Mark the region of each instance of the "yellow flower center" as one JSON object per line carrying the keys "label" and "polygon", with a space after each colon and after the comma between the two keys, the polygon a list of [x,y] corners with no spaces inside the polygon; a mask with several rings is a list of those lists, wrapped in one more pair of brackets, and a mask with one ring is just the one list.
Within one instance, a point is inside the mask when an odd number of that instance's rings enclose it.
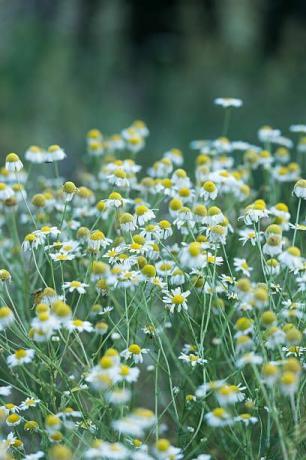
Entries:
{"label": "yellow flower center", "polygon": [[141,349],[139,345],[135,344],[131,344],[128,349],[129,352],[133,354],[136,354],[137,355],[141,353]]}
{"label": "yellow flower center", "polygon": [[120,375],[124,377],[129,375],[130,369],[127,365],[121,365],[120,370]]}
{"label": "yellow flower center", "polygon": [[74,319],[76,320],[73,320],[72,324],[74,325],[72,326],[78,327],[82,327],[84,323],[85,322],[79,319]]}
{"label": "yellow flower center", "polygon": [[206,192],[211,193],[215,192],[216,188],[215,184],[213,184],[215,183],[211,181],[207,181],[203,184],[203,188]]}
{"label": "yellow flower center", "polygon": [[201,251],[201,244],[197,242],[192,242],[194,243],[190,243],[188,250],[190,255],[193,257],[196,257],[200,255]]}
{"label": "yellow flower center", "polygon": [[13,153],[9,153],[6,157],[6,162],[13,163],[20,161],[20,160],[17,154]]}
{"label": "yellow flower center", "polygon": [[16,359],[18,359],[18,360],[26,357],[27,355],[27,354],[26,350],[22,349],[20,349],[16,351],[15,354]]}
{"label": "yellow flower center", "polygon": [[287,249],[287,252],[291,255],[295,257],[299,257],[301,256],[301,252],[298,247],[292,246]]}
{"label": "yellow flower center", "polygon": [[286,372],[285,371],[281,377],[281,383],[284,385],[288,385],[288,386],[293,384],[296,383],[297,379],[297,376],[293,372],[287,371]]}
{"label": "yellow flower center", "polygon": [[21,417],[17,414],[14,413],[14,414],[9,415],[6,420],[7,420],[8,423],[13,424],[18,423]]}
{"label": "yellow flower center", "polygon": [[156,443],[156,449],[161,452],[165,452],[169,449],[170,445],[170,442],[166,439],[162,438],[163,439],[159,439]]}
{"label": "yellow flower center", "polygon": [[71,287],[77,288],[81,286],[81,283],[78,281],[72,281],[70,284]]}
{"label": "yellow flower center", "polygon": [[10,308],[6,306],[2,306],[4,307],[0,307],[0,319],[4,319],[11,315],[12,312]]}
{"label": "yellow flower center", "polygon": [[103,356],[100,360],[99,365],[104,369],[108,369],[112,367],[113,367],[113,362],[112,358],[107,356]]}
{"label": "yellow flower center", "polygon": [[223,417],[225,414],[225,410],[222,408],[215,408],[212,412],[215,417],[219,418],[223,418]]}
{"label": "yellow flower center", "polygon": [[185,299],[184,300],[184,296],[180,294],[177,294],[172,297],[172,303],[173,303],[177,305],[179,305],[183,303]]}

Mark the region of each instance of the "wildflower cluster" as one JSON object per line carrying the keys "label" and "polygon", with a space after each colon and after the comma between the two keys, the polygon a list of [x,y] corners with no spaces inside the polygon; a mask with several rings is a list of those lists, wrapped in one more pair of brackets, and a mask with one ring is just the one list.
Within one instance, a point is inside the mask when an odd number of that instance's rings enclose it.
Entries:
{"label": "wildflower cluster", "polygon": [[21,158],[15,153],[8,154],[0,174],[1,227],[0,252],[0,286],[1,290],[0,323],[1,366],[0,375],[0,459],[65,459],[202,460],[228,458],[300,459],[305,448],[305,362],[304,358],[306,263],[303,253],[305,218],[306,180],[301,177],[304,161],[306,125],[292,125],[291,131],[297,139],[295,143],[276,129],[266,126],[258,130],[258,145],[226,137],[231,110],[242,105],[241,100],[219,98],[214,102],[225,109],[224,136],[217,139],[197,140],[190,144],[192,163],[184,167],[184,154],[177,148],[170,148],[146,170],[140,164],[150,130],[143,121],[137,121],[119,134],[104,136],[97,128],[88,132],[83,165],[67,183],[59,174],[58,162],[67,157],[62,147],[55,145],[46,148],[31,145]]}

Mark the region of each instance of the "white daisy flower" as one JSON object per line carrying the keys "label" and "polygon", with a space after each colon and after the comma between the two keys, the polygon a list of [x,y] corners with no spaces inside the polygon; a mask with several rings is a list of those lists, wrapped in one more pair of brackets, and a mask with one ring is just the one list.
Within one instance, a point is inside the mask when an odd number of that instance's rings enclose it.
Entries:
{"label": "white daisy flower", "polygon": [[2,331],[14,323],[15,319],[15,317],[13,311],[7,306],[3,306],[1,307],[0,308],[0,331]]}
{"label": "white daisy flower", "polygon": [[283,253],[279,255],[279,259],[282,265],[286,266],[287,268],[295,273],[302,269],[304,264],[300,249],[294,246],[290,246],[292,247],[287,248]]}
{"label": "white daisy flower", "polygon": [[306,200],[306,180],[304,179],[299,179],[296,183],[294,187],[293,193],[295,194],[297,198],[302,198],[300,199]]}
{"label": "white daisy flower", "polygon": [[170,308],[169,309],[172,314],[176,309],[179,313],[182,309],[187,310],[188,308],[187,303],[187,299],[190,294],[190,291],[187,291],[183,292],[180,287],[176,288],[176,289],[164,292],[165,296],[163,297],[163,301],[165,304],[166,308]]}
{"label": "white daisy flower", "polygon": [[21,349],[23,348],[16,350],[17,351],[13,354],[8,356],[7,359],[7,363],[9,367],[14,367],[19,365],[26,364],[30,363],[33,359],[36,352],[32,349]]}
{"label": "white daisy flower", "polygon": [[226,97],[227,98],[219,97],[214,100],[214,102],[215,104],[225,108],[231,108],[229,107],[237,108],[241,107],[243,103],[241,99],[236,98],[232,98]]}
{"label": "white daisy flower", "polygon": [[135,344],[131,344],[127,349],[123,350],[120,354],[125,360],[132,358],[133,360],[136,364],[144,362],[143,361],[143,354],[147,354],[149,351],[149,349],[141,348],[139,345]]}
{"label": "white daisy flower", "polygon": [[249,266],[244,258],[236,258],[238,257],[234,258],[234,266],[236,270],[236,271],[241,272],[246,276],[249,277],[251,276],[251,271],[252,273],[253,268]]}
{"label": "white daisy flower", "polygon": [[257,356],[254,352],[250,352],[243,355],[237,360],[236,364],[238,368],[243,367],[248,364],[257,365],[261,364],[263,360],[262,356],[258,355]]}
{"label": "white daisy flower", "polygon": [[65,326],[69,331],[86,332],[90,332],[93,330],[93,326],[92,325],[89,321],[85,321],[78,319],[74,319],[69,321],[65,324]]}
{"label": "white daisy flower", "polygon": [[73,292],[76,291],[80,294],[85,294],[86,290],[86,289],[89,285],[85,283],[77,281],[73,280],[75,281],[68,282],[64,282],[63,288],[69,290],[69,292]]}
{"label": "white daisy flower", "polygon": [[187,354],[185,353],[181,353],[178,359],[179,359],[191,365],[191,367],[195,367],[197,365],[203,365],[208,362],[206,361],[208,360],[201,358],[198,354],[192,353]]}
{"label": "white daisy flower", "polygon": [[23,168],[23,164],[20,159],[18,155],[14,153],[9,153],[6,157],[5,163],[5,167],[7,171],[12,172],[18,172],[22,170]]}
{"label": "white daisy flower", "polygon": [[26,160],[30,162],[35,164],[39,164],[43,163],[47,161],[47,158],[46,151],[40,147],[35,145],[32,145],[26,150],[25,155]]}
{"label": "white daisy flower", "polygon": [[46,154],[46,161],[49,162],[59,161],[64,159],[65,157],[66,159],[66,155],[63,149],[58,145],[54,145],[56,144],[49,146],[47,151]]}
{"label": "white daisy flower", "polygon": [[220,408],[216,408],[212,411],[206,414],[205,417],[207,424],[213,427],[223,427],[231,424],[234,423],[234,420],[228,412],[223,408],[219,407]]}

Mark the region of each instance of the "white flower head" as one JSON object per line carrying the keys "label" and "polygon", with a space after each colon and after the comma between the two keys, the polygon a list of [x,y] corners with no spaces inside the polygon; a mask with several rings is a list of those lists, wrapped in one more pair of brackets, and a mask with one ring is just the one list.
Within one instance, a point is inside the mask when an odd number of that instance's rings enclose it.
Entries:
{"label": "white flower head", "polygon": [[177,288],[173,290],[165,292],[165,296],[163,298],[163,303],[164,301],[166,307],[169,308],[170,312],[173,313],[176,309],[179,313],[182,309],[186,310],[188,309],[187,304],[187,299],[190,294],[190,291],[183,292],[180,287]]}

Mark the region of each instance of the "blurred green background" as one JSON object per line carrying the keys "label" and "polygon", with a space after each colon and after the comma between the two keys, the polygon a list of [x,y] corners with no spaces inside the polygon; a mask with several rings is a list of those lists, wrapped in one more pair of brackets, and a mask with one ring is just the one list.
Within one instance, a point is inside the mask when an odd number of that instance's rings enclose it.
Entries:
{"label": "blurred green background", "polygon": [[245,106],[234,113],[230,133],[231,138],[255,141],[258,127],[267,123],[280,128],[286,133],[290,123],[306,122],[306,2],[302,0],[271,1],[267,0],[70,0],[1,0],[0,5],[1,40],[0,45],[0,148],[2,159],[10,150],[21,154],[29,144],[47,145],[57,143],[63,146],[77,167],[79,157],[84,153],[84,136],[88,129],[96,127],[109,134],[120,131],[136,118],[145,119],[152,133],[144,157],[151,159],[171,147],[180,147],[186,151],[190,139],[217,136],[221,133],[223,113],[211,103],[216,96],[229,96],[243,98]]}

